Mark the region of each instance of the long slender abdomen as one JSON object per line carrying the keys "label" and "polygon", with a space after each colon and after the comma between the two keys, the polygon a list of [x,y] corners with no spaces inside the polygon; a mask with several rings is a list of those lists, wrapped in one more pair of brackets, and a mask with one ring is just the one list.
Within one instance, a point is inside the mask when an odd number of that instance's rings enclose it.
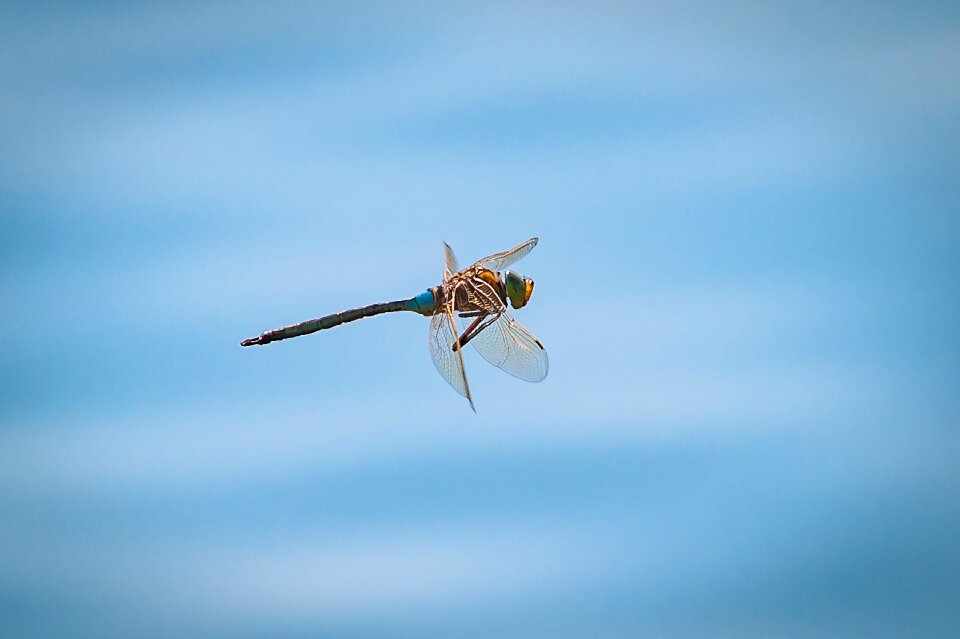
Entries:
{"label": "long slender abdomen", "polygon": [[259,336],[243,340],[241,346],[261,345],[307,334],[334,327],[363,318],[390,312],[411,311],[426,315],[433,314],[432,293],[428,301],[426,296],[430,291],[419,296],[407,300],[379,303],[344,311],[319,318],[263,332]]}

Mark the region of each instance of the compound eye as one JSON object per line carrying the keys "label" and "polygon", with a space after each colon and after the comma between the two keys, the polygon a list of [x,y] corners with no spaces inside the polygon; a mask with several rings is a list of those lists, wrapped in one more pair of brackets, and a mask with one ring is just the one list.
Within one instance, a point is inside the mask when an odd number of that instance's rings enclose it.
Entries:
{"label": "compound eye", "polygon": [[517,309],[521,308],[526,304],[528,297],[527,279],[513,272],[507,271],[504,275],[507,295],[513,308]]}

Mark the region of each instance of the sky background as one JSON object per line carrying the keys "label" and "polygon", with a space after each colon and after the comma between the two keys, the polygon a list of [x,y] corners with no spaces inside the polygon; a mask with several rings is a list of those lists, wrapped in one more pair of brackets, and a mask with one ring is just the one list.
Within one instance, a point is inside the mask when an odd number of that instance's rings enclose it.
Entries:
{"label": "sky background", "polygon": [[[3,3],[0,13],[0,633],[4,637],[847,637],[947,637],[960,631],[960,9],[949,3],[616,3],[583,3]],[[290,342],[243,350],[238,341],[274,327],[361,305],[413,296],[441,280],[443,240],[467,263],[537,235],[540,245],[514,268],[538,282],[531,304],[515,314],[547,346],[552,368],[543,384],[522,383],[466,351],[477,414],[435,372],[427,350],[427,319],[411,313],[377,317]]]}

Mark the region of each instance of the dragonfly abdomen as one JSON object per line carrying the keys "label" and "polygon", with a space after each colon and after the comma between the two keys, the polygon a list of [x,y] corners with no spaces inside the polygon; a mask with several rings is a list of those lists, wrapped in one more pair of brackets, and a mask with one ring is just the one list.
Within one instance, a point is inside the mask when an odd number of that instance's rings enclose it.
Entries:
{"label": "dragonfly abdomen", "polygon": [[427,316],[432,316],[436,311],[438,306],[438,302],[437,298],[440,290],[436,288],[432,288],[427,290],[415,297],[405,301],[405,305],[404,310],[408,310],[414,312]]}
{"label": "dragonfly abdomen", "polygon": [[433,291],[429,290],[412,299],[373,304],[332,314],[326,316],[279,328],[266,331],[254,338],[250,338],[241,342],[241,346],[260,345],[308,334],[327,329],[364,318],[389,312],[410,311],[432,316],[435,306]]}

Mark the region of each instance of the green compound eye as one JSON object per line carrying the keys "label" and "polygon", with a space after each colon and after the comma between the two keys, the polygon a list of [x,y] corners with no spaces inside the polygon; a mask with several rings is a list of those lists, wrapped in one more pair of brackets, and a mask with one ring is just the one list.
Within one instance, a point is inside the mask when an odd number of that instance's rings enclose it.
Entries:
{"label": "green compound eye", "polygon": [[532,279],[523,276],[517,273],[507,271],[504,275],[507,295],[514,309],[519,309],[526,305],[530,298],[534,287],[534,283]]}

